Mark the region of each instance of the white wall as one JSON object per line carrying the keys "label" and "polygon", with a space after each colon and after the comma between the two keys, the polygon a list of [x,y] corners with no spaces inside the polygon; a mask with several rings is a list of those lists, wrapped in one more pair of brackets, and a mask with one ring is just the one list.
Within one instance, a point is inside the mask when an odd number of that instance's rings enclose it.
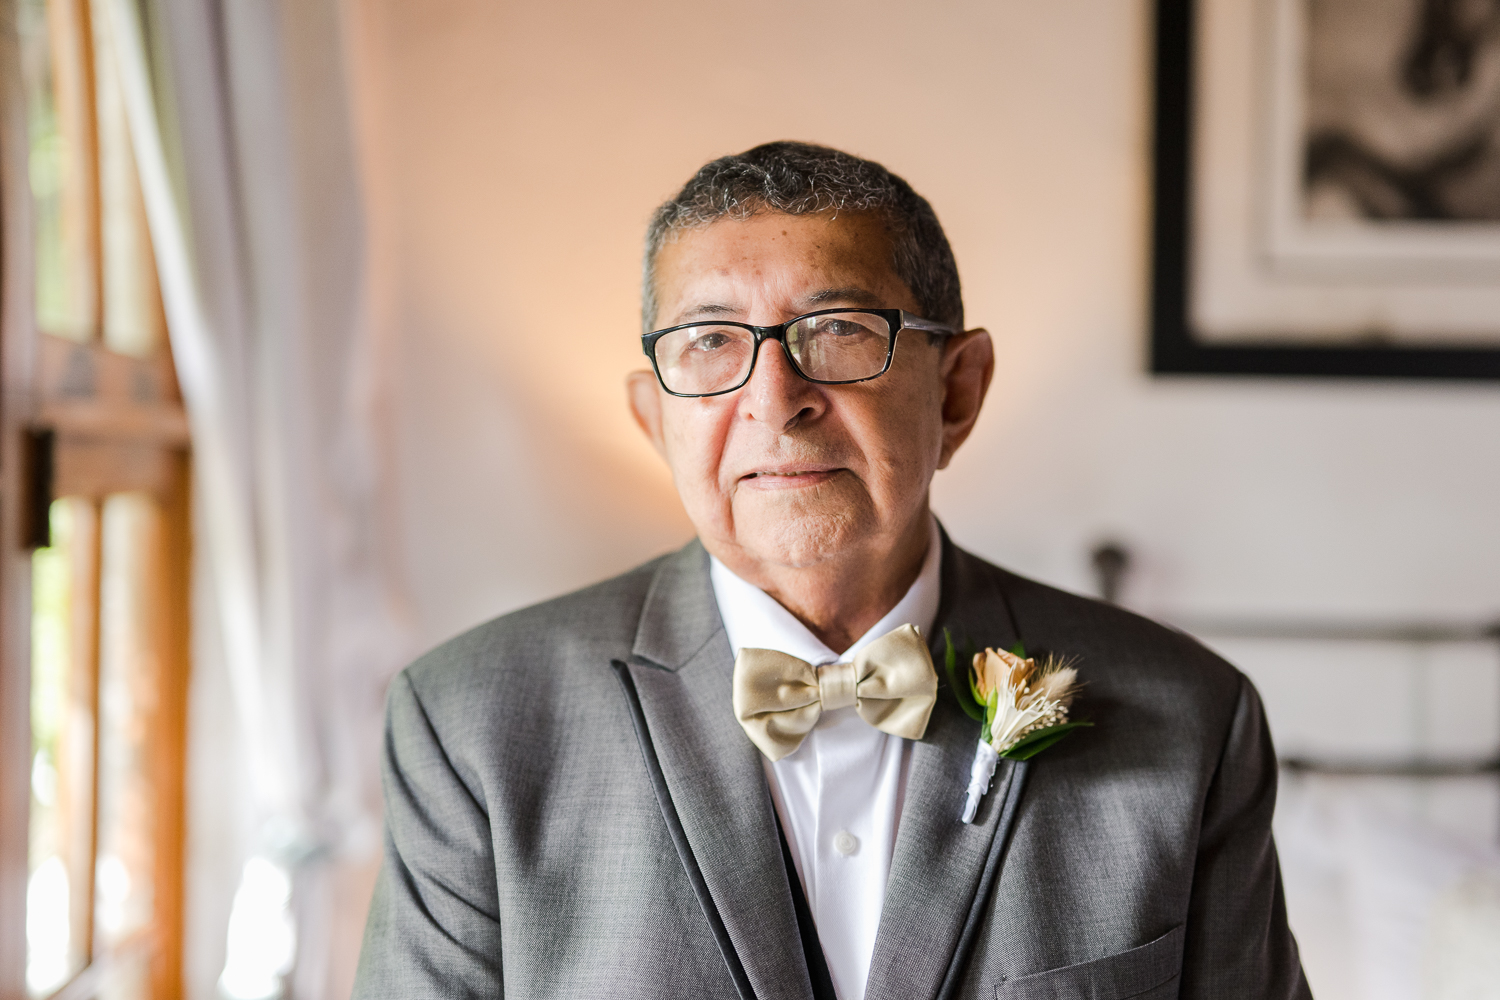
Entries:
{"label": "white wall", "polygon": [[[779,137],[819,141],[882,161],[931,199],[956,246],[970,320],[997,334],[999,371],[977,433],[935,487],[935,506],[960,544],[1016,570],[1075,589],[1090,589],[1087,548],[1105,534],[1127,540],[1139,558],[1126,601],[1156,615],[1475,619],[1500,616],[1500,386],[1153,378],[1145,372],[1150,11],[1147,0],[900,3],[849,0],[532,4],[463,0],[351,0],[361,77],[378,312],[391,343],[399,387],[394,420],[411,598],[425,640],[435,642],[482,619],[625,569],[690,537],[666,473],[627,419],[621,378],[638,363],[638,245],[648,213],[707,159]],[[1319,712],[1359,717],[1398,698],[1348,667],[1311,715],[1292,719],[1301,673],[1272,678],[1278,664],[1298,662],[1317,672],[1319,656],[1240,644],[1289,738]],[[1492,739],[1493,712],[1469,721],[1469,745]],[[1494,665],[1470,652],[1469,679]]]}
{"label": "white wall", "polygon": [[874,157],[904,175],[932,200],[956,245],[971,322],[986,324],[1000,341],[998,378],[974,438],[936,485],[936,506],[960,542],[1015,569],[1072,587],[1088,587],[1087,546],[1102,533],[1126,538],[1142,557],[1131,602],[1159,612],[1472,618],[1500,613],[1500,387],[1152,378],[1143,371],[1147,242],[1149,17],[1145,0],[922,4],[840,2],[497,4],[475,0],[362,0],[370,198],[385,317],[398,349],[400,462],[413,598],[432,641],[490,615],[625,568],[689,535],[666,476],[625,415],[621,376],[637,363],[638,243],[648,213],[707,158],[777,137],[813,139]]}

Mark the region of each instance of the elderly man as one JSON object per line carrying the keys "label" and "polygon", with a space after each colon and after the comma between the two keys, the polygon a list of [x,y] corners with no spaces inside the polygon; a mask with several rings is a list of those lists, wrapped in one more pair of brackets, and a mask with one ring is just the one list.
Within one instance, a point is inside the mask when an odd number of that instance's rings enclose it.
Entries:
{"label": "elderly man", "polygon": [[[654,218],[647,237],[643,344],[652,366],[627,382],[634,417],[667,462],[699,538],[681,550],[592,588],[495,620],[447,643],[406,670],[391,687],[385,762],[386,858],[370,914],[355,997],[889,998],[1026,998],[1307,997],[1285,914],[1270,826],[1277,771],[1259,700],[1248,680],[1192,640],[1117,609],[1021,579],[955,547],[929,512],[929,484],[971,432],[994,369],[989,334],[965,328],[955,260],[930,205],[882,166],[818,146],[776,142],[707,164]],[[1084,684],[1072,711],[1093,727],[1056,730],[1068,698],[1063,674],[1043,676],[1021,658],[1067,660]],[[966,668],[941,672],[949,645],[979,651],[976,707]],[[1020,717],[1046,691],[1050,716]]]}

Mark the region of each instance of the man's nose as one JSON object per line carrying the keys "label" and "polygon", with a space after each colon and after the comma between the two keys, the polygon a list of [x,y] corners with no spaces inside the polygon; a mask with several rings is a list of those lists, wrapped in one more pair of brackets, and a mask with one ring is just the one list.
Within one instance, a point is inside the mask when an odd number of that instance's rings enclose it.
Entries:
{"label": "man's nose", "polygon": [[760,345],[759,354],[750,379],[742,391],[740,410],[746,418],[762,421],[778,433],[790,430],[799,424],[816,418],[826,409],[826,401],[821,386],[803,379],[793,367],[779,341],[767,340]]}

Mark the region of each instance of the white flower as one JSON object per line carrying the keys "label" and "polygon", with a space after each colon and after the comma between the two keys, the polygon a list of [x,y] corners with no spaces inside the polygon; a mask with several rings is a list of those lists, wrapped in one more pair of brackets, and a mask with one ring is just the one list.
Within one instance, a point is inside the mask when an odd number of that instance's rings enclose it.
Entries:
{"label": "white flower", "polygon": [[1003,650],[988,649],[974,656],[973,683],[976,694],[986,710],[983,740],[987,740],[998,754],[1004,754],[1030,733],[1066,722],[1069,708],[1078,688],[1075,669],[1051,657],[1038,669],[1034,659],[1025,659]]}

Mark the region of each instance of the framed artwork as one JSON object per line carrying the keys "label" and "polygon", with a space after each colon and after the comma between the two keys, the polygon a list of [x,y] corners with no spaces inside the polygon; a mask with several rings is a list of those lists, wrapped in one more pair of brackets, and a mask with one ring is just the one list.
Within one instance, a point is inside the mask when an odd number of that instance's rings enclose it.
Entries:
{"label": "framed artwork", "polygon": [[1466,379],[1500,379],[1500,0],[1158,0],[1151,361],[1155,373]]}

